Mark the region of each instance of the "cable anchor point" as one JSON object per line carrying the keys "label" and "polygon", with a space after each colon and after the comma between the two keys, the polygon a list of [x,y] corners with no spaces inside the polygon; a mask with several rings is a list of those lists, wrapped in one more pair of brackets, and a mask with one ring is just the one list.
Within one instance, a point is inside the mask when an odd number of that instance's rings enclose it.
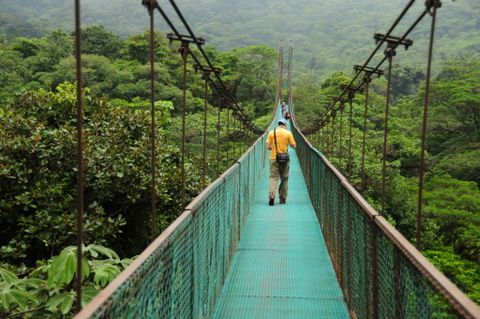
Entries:
{"label": "cable anchor point", "polygon": [[443,7],[442,6],[441,0],[426,0],[425,3],[425,5],[427,8],[429,15],[433,16],[433,8],[437,8],[436,9]]}

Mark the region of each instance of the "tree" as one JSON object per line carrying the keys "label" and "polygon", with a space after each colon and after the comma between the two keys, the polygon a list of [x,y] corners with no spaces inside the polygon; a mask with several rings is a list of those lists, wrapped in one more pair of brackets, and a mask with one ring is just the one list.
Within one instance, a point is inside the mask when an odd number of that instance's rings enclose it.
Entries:
{"label": "tree", "polygon": [[96,26],[90,26],[85,29],[81,34],[82,38],[82,46],[83,52],[89,54],[106,56],[112,60],[120,57],[120,51],[123,45],[123,41],[118,36],[114,35],[106,30],[104,26],[100,25]]}

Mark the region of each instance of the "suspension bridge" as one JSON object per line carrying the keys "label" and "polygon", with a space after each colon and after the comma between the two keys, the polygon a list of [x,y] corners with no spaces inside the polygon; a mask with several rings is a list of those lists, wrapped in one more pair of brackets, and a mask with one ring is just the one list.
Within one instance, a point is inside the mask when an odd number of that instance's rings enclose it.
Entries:
{"label": "suspension bridge", "polygon": [[[78,157],[78,189],[77,221],[78,241],[77,318],[456,318],[480,318],[480,308],[443,275],[408,241],[362,198],[364,157],[362,153],[361,185],[356,189],[345,176],[352,177],[352,129],[351,104],[355,94],[366,93],[365,119],[368,115],[368,86],[373,75],[382,75],[381,67],[386,61],[388,85],[384,124],[383,182],[382,205],[383,210],[386,173],[385,152],[388,141],[388,112],[393,59],[399,46],[409,47],[413,43],[407,37],[420,21],[430,14],[431,26],[424,108],[417,231],[417,246],[420,246],[423,171],[429,87],[436,12],[441,4],[439,0],[426,0],[425,9],[401,37],[391,35],[415,0],[409,2],[385,34],[375,34],[376,47],[364,64],[355,66],[355,75],[313,127],[301,131],[296,123],[294,110],[289,128],[293,131],[298,147],[291,151],[290,194],[285,205],[267,206],[268,180],[268,156],[265,144],[268,131],[274,127],[280,115],[278,105],[282,95],[283,71],[283,47],[279,55],[279,79],[277,83],[276,107],[270,127],[264,132],[253,124],[221,79],[221,70],[215,67],[202,47],[205,41],[195,35],[174,0],[168,0],[188,33],[182,34],[156,0],[143,0],[150,17],[150,42],[152,122],[152,228],[156,234],[155,166],[156,158],[154,90],[154,14],[158,12],[174,32],[167,35],[168,39],[180,42],[180,53],[183,59],[182,174],[182,204],[185,210],[163,233],[156,237],[143,253],[90,303],[81,310],[81,260],[83,201],[82,112],[82,95],[80,25],[80,1],[76,0],[77,103]],[[189,204],[185,203],[185,111],[186,67],[189,57],[203,75],[206,96],[209,88],[216,94],[219,105],[223,104],[251,136],[261,135],[242,156],[212,183],[207,185],[203,176],[204,190]],[[326,155],[334,153],[333,135],[339,133],[334,121],[348,103],[350,107],[347,166],[345,175],[329,161]],[[287,101],[293,106],[291,79],[291,57],[294,52],[289,49]],[[385,44],[384,58],[375,66],[368,65]],[[313,147],[309,139],[319,140],[323,143],[322,151]],[[204,139],[203,164],[205,176],[206,144]],[[198,50],[192,51],[189,45],[195,45]],[[217,141],[217,164],[219,158]]]}

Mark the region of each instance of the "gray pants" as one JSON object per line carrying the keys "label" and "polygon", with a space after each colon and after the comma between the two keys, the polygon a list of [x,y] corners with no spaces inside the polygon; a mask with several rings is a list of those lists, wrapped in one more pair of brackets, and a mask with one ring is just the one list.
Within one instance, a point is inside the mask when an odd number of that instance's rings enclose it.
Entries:
{"label": "gray pants", "polygon": [[270,159],[270,179],[269,194],[269,198],[275,198],[278,186],[278,182],[280,179],[279,198],[286,200],[288,192],[289,163],[289,162],[283,164],[279,164],[275,159]]}

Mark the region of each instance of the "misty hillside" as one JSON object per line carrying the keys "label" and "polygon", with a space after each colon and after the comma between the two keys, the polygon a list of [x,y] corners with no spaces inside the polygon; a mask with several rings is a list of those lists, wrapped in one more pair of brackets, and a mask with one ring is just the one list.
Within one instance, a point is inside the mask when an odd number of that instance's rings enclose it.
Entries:
{"label": "misty hillside", "polygon": [[[295,49],[296,71],[311,72],[317,75],[339,70],[350,70],[351,66],[364,60],[374,45],[372,37],[375,32],[383,33],[399,13],[406,2],[393,0],[242,0],[179,0],[177,3],[198,35],[206,38],[208,44],[223,49],[255,44],[265,44],[277,48],[282,39],[285,46],[292,44]],[[17,0],[3,3],[0,14],[0,30],[8,36],[38,36],[53,28],[72,30],[73,24],[73,0],[39,0],[35,1]],[[457,1],[443,1],[443,7],[439,10],[436,52],[437,62],[459,54],[478,54],[480,50],[480,0],[459,0]],[[83,23],[87,25],[96,24],[103,24],[112,32],[125,37],[143,32],[148,27],[148,15],[140,0],[83,0]],[[421,26],[411,35],[414,44],[407,54],[402,52],[397,56],[401,61],[415,67],[423,64],[426,53],[427,34],[430,19],[424,19]],[[416,17],[424,7],[424,1],[417,1],[409,15],[410,21]],[[176,20],[168,2],[164,0],[158,3]],[[164,32],[170,31],[164,24],[160,23],[160,15],[157,15],[157,27]],[[405,24],[401,30],[405,30]]]}

